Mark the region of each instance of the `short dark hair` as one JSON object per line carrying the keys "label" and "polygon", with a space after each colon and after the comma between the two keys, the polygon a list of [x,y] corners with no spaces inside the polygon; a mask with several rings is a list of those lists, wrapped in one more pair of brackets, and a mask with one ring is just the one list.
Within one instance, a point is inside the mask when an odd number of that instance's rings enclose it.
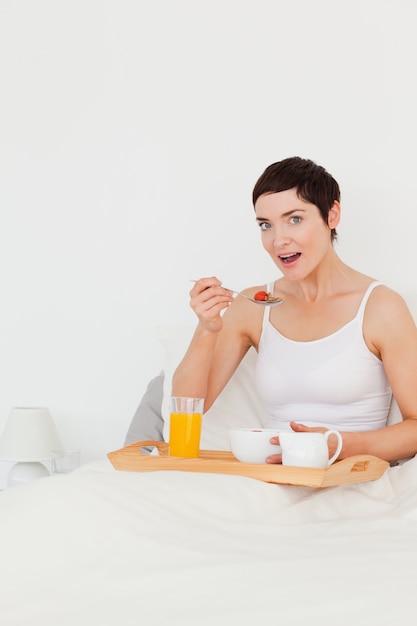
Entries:
{"label": "short dark hair", "polygon": [[[257,181],[254,187],[252,197],[254,206],[259,197],[265,194],[271,194],[296,188],[297,195],[304,200],[317,206],[325,223],[328,224],[328,214],[335,201],[340,201],[340,189],[336,180],[321,166],[311,160],[298,157],[291,157],[275,163],[267,167]],[[336,229],[331,229],[331,241],[337,239]]]}

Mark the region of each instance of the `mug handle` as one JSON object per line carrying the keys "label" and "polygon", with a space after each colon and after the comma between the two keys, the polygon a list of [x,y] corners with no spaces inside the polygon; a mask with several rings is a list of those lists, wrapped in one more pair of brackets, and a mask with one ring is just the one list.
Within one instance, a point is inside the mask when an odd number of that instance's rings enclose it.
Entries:
{"label": "mug handle", "polygon": [[329,430],[324,433],[324,434],[326,441],[327,442],[330,435],[334,435],[338,438],[338,443],[337,448],[335,452],[328,462],[328,466],[330,466],[338,457],[341,451],[343,443],[342,435],[338,431],[334,430]]}

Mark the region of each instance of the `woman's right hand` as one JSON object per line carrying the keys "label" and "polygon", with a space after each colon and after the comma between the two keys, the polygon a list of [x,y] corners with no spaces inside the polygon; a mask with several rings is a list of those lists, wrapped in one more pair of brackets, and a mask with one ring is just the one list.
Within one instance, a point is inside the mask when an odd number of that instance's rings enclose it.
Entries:
{"label": "woman's right hand", "polygon": [[190,292],[190,305],[197,316],[201,325],[211,332],[220,332],[222,325],[221,312],[229,306],[233,300],[233,293],[221,286],[221,281],[215,277],[209,278],[202,278],[197,281]]}

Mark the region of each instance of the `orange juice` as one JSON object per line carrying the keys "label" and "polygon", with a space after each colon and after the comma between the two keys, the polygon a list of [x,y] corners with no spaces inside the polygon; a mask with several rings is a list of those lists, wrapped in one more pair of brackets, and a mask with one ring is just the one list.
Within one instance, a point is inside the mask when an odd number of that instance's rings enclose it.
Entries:
{"label": "orange juice", "polygon": [[169,441],[170,451],[170,456],[175,456],[191,458],[195,458],[199,456],[200,439],[202,420],[202,414],[195,412],[170,412],[170,437]]}

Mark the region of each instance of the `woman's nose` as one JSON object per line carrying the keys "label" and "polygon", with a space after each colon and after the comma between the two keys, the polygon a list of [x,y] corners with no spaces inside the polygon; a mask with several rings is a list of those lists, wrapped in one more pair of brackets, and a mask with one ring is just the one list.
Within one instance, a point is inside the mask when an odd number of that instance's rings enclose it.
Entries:
{"label": "woman's nose", "polygon": [[273,244],[275,249],[279,249],[284,248],[290,243],[290,237],[287,235],[282,231],[275,233],[274,240]]}

